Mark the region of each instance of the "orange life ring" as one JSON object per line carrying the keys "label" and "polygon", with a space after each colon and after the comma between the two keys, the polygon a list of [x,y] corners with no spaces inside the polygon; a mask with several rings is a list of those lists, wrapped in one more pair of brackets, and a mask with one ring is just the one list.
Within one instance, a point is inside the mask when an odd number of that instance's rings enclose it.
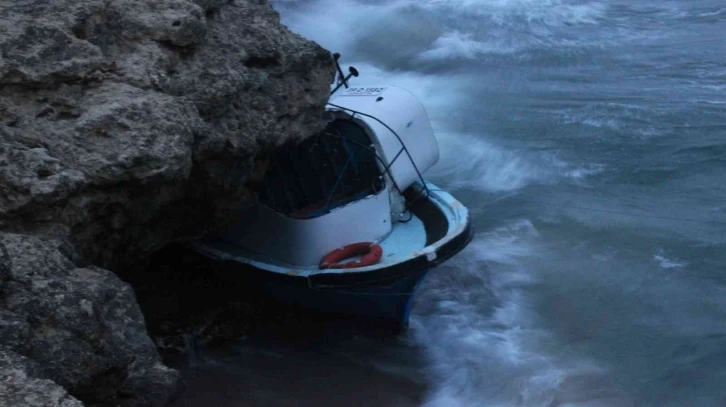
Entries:
{"label": "orange life ring", "polygon": [[[380,245],[370,242],[360,242],[347,245],[332,251],[323,258],[320,264],[320,269],[345,269],[369,266],[378,263],[382,257],[383,251]],[[360,260],[343,263],[340,261],[354,256],[362,256]]]}

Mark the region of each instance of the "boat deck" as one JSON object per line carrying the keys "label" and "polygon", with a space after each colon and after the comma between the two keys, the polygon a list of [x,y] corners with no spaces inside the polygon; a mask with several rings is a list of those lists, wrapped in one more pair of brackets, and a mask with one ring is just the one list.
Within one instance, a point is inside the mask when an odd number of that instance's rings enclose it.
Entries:
{"label": "boat deck", "polygon": [[431,192],[427,198],[423,198],[412,208],[410,221],[395,223],[390,234],[377,242],[383,248],[383,256],[380,262],[371,266],[348,269],[331,269],[321,270],[316,266],[304,267],[287,264],[256,253],[223,240],[201,241],[189,243],[195,250],[209,257],[219,260],[229,260],[251,265],[256,268],[290,276],[305,277],[323,274],[335,274],[358,273],[385,269],[424,255],[431,261],[436,258],[436,249],[462,233],[468,224],[468,212],[466,208],[447,193],[439,189],[433,184],[427,183]]}

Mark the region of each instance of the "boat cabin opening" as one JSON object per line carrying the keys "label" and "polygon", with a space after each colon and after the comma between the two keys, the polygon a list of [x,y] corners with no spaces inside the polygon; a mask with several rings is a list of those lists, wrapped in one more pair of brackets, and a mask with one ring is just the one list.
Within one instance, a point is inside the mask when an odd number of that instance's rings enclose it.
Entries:
{"label": "boat cabin opening", "polygon": [[261,203],[279,213],[293,218],[308,219],[321,216],[336,208],[379,192],[386,187],[375,148],[364,128],[350,119],[336,118],[321,132],[299,143],[291,142],[283,145],[276,150],[270,158],[269,166],[261,185],[259,199]]}

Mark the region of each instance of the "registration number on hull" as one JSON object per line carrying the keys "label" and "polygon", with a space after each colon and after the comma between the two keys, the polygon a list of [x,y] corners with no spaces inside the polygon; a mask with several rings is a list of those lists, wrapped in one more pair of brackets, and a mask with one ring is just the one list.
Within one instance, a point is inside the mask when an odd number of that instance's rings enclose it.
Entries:
{"label": "registration number on hull", "polygon": [[342,95],[345,96],[377,96],[387,89],[386,87],[352,87],[345,90]]}

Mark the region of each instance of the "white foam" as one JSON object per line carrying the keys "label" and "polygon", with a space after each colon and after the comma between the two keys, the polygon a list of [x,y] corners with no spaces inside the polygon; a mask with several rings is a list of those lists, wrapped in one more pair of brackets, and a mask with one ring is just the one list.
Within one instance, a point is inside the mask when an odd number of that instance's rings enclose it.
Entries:
{"label": "white foam", "polygon": [[490,44],[474,40],[470,34],[463,34],[457,31],[453,31],[445,34],[436,39],[428,50],[419,54],[418,59],[422,61],[448,60],[459,59],[475,59],[479,54],[492,53],[510,53],[515,49],[501,45]]}
{"label": "white foam", "polygon": [[282,23],[288,26],[293,31],[301,34],[330,50],[343,52],[351,47],[367,30],[370,25],[368,16],[380,13],[383,6],[377,5],[370,5],[352,0],[318,1],[301,2],[285,0],[270,0],[273,7],[280,12]]}
{"label": "white foam", "polygon": [[[726,105],[726,101],[720,100],[699,100],[698,102],[706,104],[719,105]],[[722,89],[726,88],[726,86],[709,86],[709,88],[714,89],[722,90]]]}
{"label": "white foam", "polygon": [[[423,50],[414,53],[411,57],[426,62],[456,59],[471,59],[480,54],[506,54],[542,44],[543,40],[567,47],[581,43],[553,35],[552,30],[557,27],[598,24],[604,14],[604,7],[598,3],[578,4],[565,0],[401,0],[373,3],[350,0],[322,0],[301,2],[280,0],[272,0],[273,6],[281,12],[283,22],[293,30],[319,43],[328,49],[347,53],[363,38],[375,38],[381,30],[380,21],[390,21],[396,25],[396,38],[420,39],[420,25],[432,23],[420,15],[447,16],[442,20],[427,28],[434,35],[431,40],[423,40]],[[460,20],[469,22],[464,29],[471,31],[453,30],[444,20]],[[405,52],[418,46],[410,42]],[[486,30],[480,29],[483,25],[488,26]],[[426,47],[426,41],[432,42]]]}
{"label": "white foam", "polygon": [[509,54],[539,46],[544,42],[566,47],[581,45],[582,41],[563,38],[552,34],[556,27],[597,24],[603,13],[604,8],[598,3],[582,4],[573,4],[558,0],[441,0],[437,1],[420,2],[420,7],[426,8],[432,14],[455,16],[462,21],[469,21],[465,28],[470,32],[463,32],[459,29],[443,33],[431,45],[429,49],[416,56],[421,61],[443,61],[455,59],[472,59],[482,54]]}
{"label": "white foam", "polygon": [[659,250],[652,258],[659,264],[661,268],[665,269],[684,268],[687,264],[687,263],[667,258],[662,250]]}
{"label": "white foam", "polygon": [[422,3],[433,8],[444,8],[458,11],[464,14],[485,17],[490,17],[493,22],[504,24],[517,17],[523,17],[529,22],[542,22],[553,26],[583,24],[596,24],[604,12],[604,8],[598,1],[585,4],[572,4],[572,2],[560,0],[434,0]]}
{"label": "white foam", "polygon": [[489,192],[504,192],[517,190],[532,184],[553,184],[563,179],[582,181],[588,177],[601,173],[605,167],[597,163],[587,163],[574,165],[549,152],[529,152],[503,149],[489,142],[481,135],[473,135],[442,131],[437,131],[441,152],[439,162],[426,174],[449,187]]}
{"label": "white foam", "polygon": [[534,406],[549,406],[556,401],[578,400],[578,394],[584,390],[571,382],[564,391],[561,386],[572,378],[604,374],[604,370],[592,363],[574,358],[562,358],[548,352],[547,345],[557,341],[552,334],[540,324],[536,311],[527,294],[527,288],[538,281],[523,266],[521,260],[538,256],[537,242],[539,234],[530,221],[521,220],[479,236],[447,266],[455,269],[432,274],[426,288],[421,291],[425,304],[437,304],[427,311],[414,311],[411,325],[414,338],[426,348],[430,360],[429,383],[432,388],[423,405],[429,407],[509,406],[513,405]]}
{"label": "white foam", "polygon": [[697,12],[697,17],[705,18],[716,17],[726,17],[726,8],[721,8],[716,10],[698,13]]}
{"label": "white foam", "polygon": [[497,147],[487,142],[483,139],[464,134],[442,133],[438,133],[441,150],[440,162],[430,171],[430,176],[447,180],[449,186],[457,188],[481,190],[491,192],[509,191],[521,188],[531,183],[543,180],[543,174],[533,165],[517,154]]}

